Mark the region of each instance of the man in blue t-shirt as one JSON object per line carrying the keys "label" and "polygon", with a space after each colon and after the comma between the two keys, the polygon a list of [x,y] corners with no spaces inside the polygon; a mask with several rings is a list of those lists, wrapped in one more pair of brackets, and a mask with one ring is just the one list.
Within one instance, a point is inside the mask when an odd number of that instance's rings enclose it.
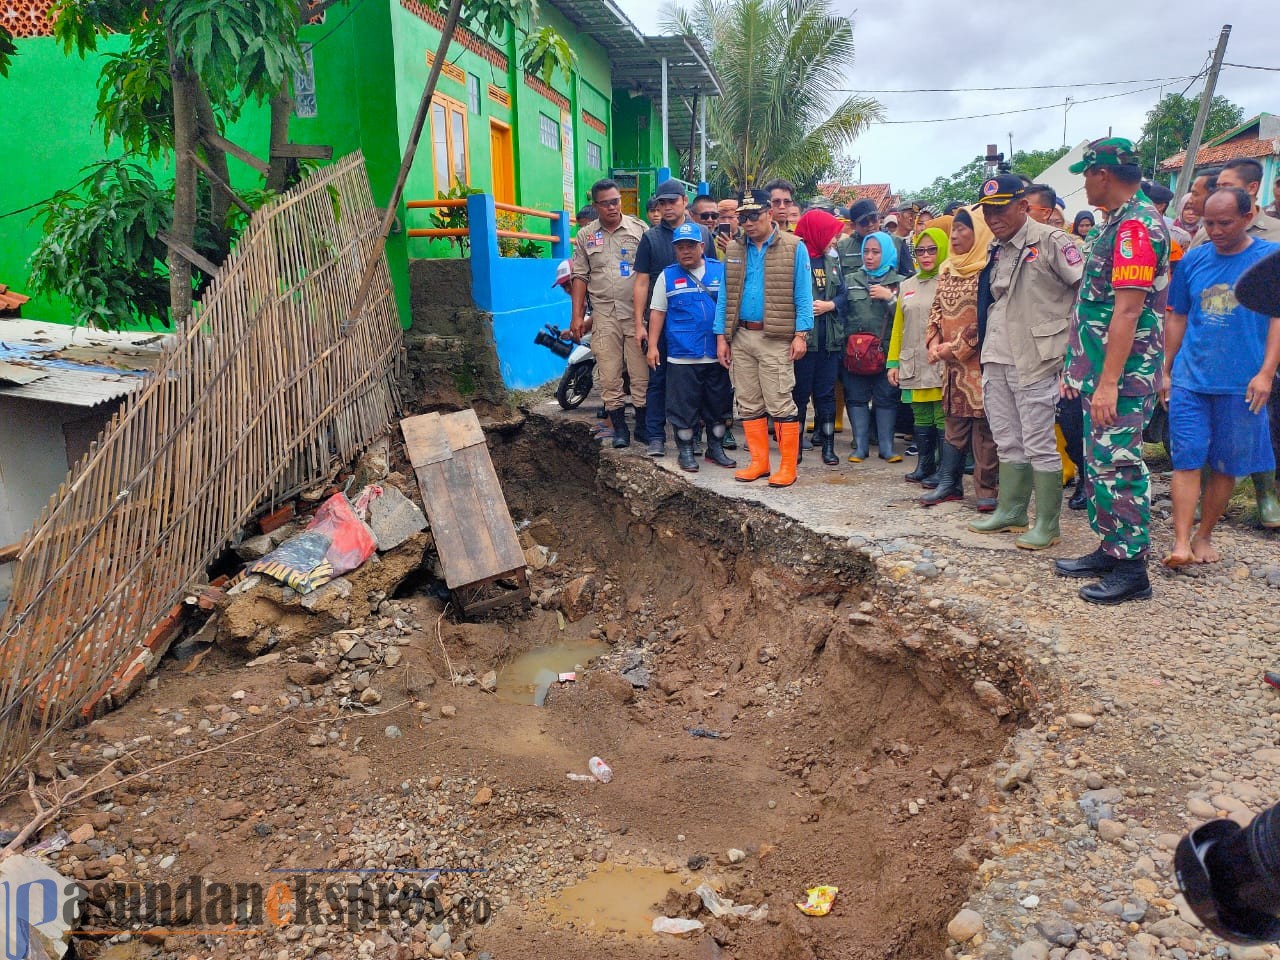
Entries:
{"label": "man in blue t-shirt", "polygon": [[[1220,560],[1210,535],[1234,488],[1236,476],[1263,474],[1259,489],[1274,488],[1275,459],[1270,440],[1266,409],[1280,357],[1280,319],[1246,309],[1236,298],[1235,285],[1247,269],[1276,249],[1276,245],[1250,237],[1247,231],[1253,216],[1252,199],[1244,190],[1223,187],[1206,201],[1201,225],[1211,242],[1188,251],[1175,273],[1169,296],[1162,392],[1169,414],[1173,467],[1172,491],[1175,544],[1163,564],[1171,568]],[[1210,468],[1198,530],[1192,535],[1195,505],[1201,494],[1201,467]]]}

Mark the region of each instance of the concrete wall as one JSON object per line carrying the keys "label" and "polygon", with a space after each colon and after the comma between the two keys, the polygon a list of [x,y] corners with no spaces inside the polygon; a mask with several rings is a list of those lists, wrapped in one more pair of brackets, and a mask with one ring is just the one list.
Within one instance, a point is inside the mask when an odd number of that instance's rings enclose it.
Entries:
{"label": "concrete wall", "polygon": [[[17,542],[32,525],[64,479],[71,465],[87,448],[86,438],[96,437],[116,407],[112,403],[91,409],[32,401],[0,395],[0,546]],[[0,564],[0,606],[7,602],[10,592],[11,566]]]}
{"label": "concrete wall", "polygon": [[556,269],[560,260],[568,256],[568,215],[564,215],[554,226],[561,236],[551,258],[528,259],[506,258],[498,255],[497,238],[486,225],[493,223],[493,198],[487,194],[469,198],[468,209],[472,230],[472,295],[477,307],[492,315],[492,334],[497,353],[502,380],[509,389],[532,389],[562,375],[566,362],[532,340],[547,322],[566,329],[570,319],[570,300],[554,282]]}

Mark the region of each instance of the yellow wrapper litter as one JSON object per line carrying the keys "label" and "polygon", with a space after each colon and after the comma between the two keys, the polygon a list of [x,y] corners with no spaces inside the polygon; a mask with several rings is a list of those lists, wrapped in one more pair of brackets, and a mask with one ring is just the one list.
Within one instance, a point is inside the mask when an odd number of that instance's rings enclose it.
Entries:
{"label": "yellow wrapper litter", "polygon": [[807,890],[807,901],[803,903],[796,903],[797,908],[807,915],[814,916],[824,916],[828,914],[839,891],[838,886],[824,885],[811,888]]}

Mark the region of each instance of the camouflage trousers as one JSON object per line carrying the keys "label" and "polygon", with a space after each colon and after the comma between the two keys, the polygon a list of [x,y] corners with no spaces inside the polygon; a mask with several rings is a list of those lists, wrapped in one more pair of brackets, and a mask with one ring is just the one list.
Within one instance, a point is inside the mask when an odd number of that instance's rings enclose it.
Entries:
{"label": "camouflage trousers", "polygon": [[1137,558],[1146,554],[1150,539],[1150,494],[1149,473],[1142,456],[1142,435],[1145,425],[1154,413],[1156,396],[1119,396],[1117,404],[1117,418],[1110,428],[1095,427],[1092,421],[1090,395],[1082,393],[1085,473],[1089,485],[1088,514],[1091,526],[1102,542],[1101,547],[1106,554],[1121,559]]}

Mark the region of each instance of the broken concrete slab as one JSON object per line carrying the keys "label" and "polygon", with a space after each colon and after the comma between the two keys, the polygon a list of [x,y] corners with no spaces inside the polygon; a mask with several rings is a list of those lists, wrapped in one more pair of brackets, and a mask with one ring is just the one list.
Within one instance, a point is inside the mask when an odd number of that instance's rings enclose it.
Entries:
{"label": "broken concrete slab", "polygon": [[263,534],[247,538],[234,548],[237,555],[241,560],[250,561],[261,559],[273,550],[278,543],[269,535]]}
{"label": "broken concrete slab", "polygon": [[414,502],[393,486],[384,486],[382,494],[371,501],[369,511],[369,524],[375,535],[378,550],[385,553],[403,543],[410,537],[426,529],[428,525],[424,513]]}
{"label": "broken concrete slab", "polygon": [[61,958],[67,953],[70,931],[75,927],[85,895],[84,889],[43,862],[23,855],[14,855],[0,862],[0,881],[6,890],[16,890],[17,902],[22,903],[25,894],[30,900],[26,916],[16,915],[17,924],[0,927],[6,957],[40,957]]}

